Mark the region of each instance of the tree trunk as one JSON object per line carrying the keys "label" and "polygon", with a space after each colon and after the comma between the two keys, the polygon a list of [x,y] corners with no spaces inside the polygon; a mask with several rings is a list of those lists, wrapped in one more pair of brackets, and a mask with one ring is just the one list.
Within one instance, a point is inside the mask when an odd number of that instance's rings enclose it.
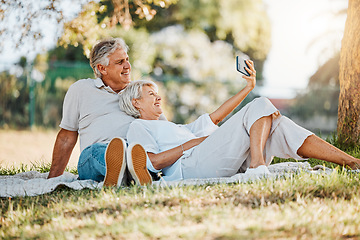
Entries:
{"label": "tree trunk", "polygon": [[342,40],[342,46],[340,56],[339,72],[340,90],[338,114],[338,126],[337,124],[338,139],[340,144],[345,147],[350,147],[360,144],[360,0],[349,0],[344,36]]}

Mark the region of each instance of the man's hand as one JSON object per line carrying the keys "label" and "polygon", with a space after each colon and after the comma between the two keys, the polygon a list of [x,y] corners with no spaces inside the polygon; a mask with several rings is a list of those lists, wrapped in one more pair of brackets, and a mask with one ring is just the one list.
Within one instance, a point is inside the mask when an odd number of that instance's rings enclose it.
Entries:
{"label": "man's hand", "polygon": [[53,151],[52,162],[48,178],[51,178],[56,177],[62,175],[68,163],[73,149],[77,141],[78,136],[78,132],[74,131],[70,131],[63,129],[61,129],[58,134],[55,143]]}

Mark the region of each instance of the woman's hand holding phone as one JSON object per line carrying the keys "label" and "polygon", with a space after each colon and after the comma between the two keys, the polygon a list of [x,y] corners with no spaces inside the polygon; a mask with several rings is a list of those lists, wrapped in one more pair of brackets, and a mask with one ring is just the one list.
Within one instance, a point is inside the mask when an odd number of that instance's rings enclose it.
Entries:
{"label": "woman's hand holding phone", "polygon": [[246,60],[238,56],[236,57],[236,61],[237,71],[244,75],[242,76],[247,82],[247,87],[249,87],[252,89],[255,87],[256,83],[256,70],[255,70],[253,61],[249,60]]}

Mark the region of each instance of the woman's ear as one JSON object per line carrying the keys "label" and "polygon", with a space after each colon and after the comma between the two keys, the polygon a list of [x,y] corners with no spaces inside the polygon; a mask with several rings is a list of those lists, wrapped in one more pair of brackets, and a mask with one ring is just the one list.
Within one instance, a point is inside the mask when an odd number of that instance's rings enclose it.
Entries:
{"label": "woman's ear", "polygon": [[132,99],[132,105],[137,109],[139,109],[139,104],[138,99],[134,99],[136,98]]}

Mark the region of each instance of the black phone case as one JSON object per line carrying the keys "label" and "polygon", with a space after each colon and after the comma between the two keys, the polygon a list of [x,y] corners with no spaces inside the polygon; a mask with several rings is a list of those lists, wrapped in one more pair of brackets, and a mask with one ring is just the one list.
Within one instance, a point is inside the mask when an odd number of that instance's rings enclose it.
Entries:
{"label": "black phone case", "polygon": [[238,71],[243,74],[247,76],[250,76],[250,74],[246,71],[245,66],[249,68],[249,67],[243,58],[240,58],[238,55],[236,58],[236,63],[237,71]]}

